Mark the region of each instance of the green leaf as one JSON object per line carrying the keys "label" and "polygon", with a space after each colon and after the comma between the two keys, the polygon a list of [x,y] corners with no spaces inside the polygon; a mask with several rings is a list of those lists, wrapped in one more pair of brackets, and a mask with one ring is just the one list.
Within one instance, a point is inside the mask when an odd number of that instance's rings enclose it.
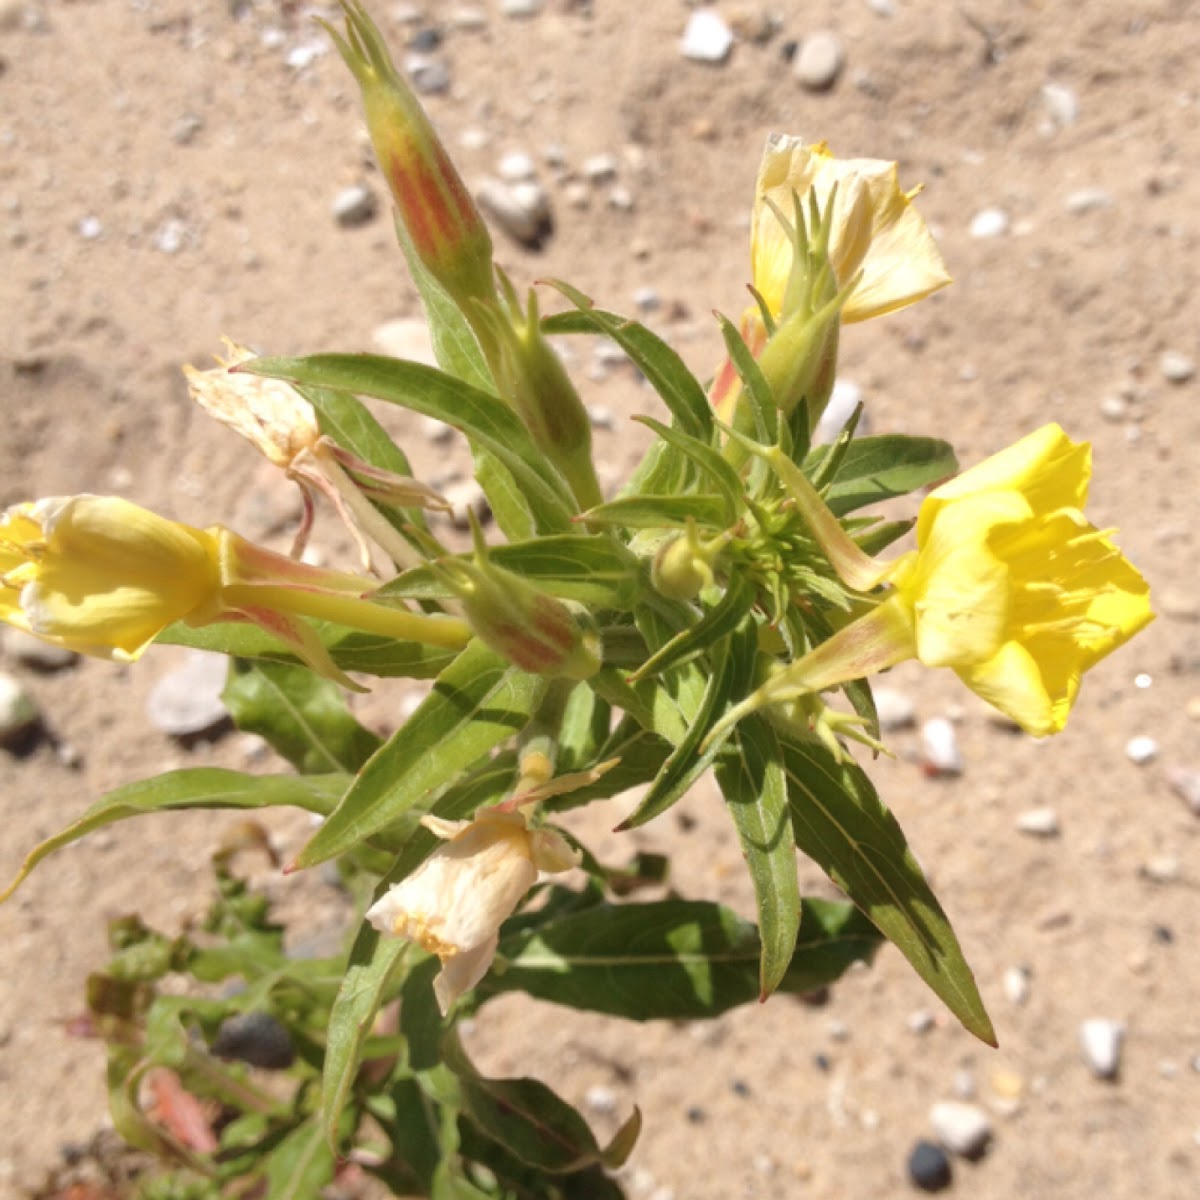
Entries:
{"label": "green leaf", "polygon": [[394,1110],[387,1121],[380,1119],[392,1143],[393,1151],[420,1190],[417,1194],[428,1194],[440,1157],[439,1136],[439,1118],[432,1101],[413,1077],[392,1080],[388,1094]]}
{"label": "green leaf", "polygon": [[[726,908],[709,902],[671,899],[648,904],[596,905],[555,918],[535,929],[507,937],[502,928],[499,954],[505,969],[491,971],[476,988],[481,998],[515,990],[561,1005],[640,1020],[709,1018],[759,997],[761,944],[755,927]],[[779,990],[800,994],[834,982],[854,961],[869,961],[880,939],[877,929],[849,904],[805,899],[796,950]]]}
{"label": "green leaf", "polygon": [[0,896],[0,903],[7,899],[40,861],[59,849],[108,824],[149,813],[182,809],[255,809],[277,806],[295,806],[324,816],[332,811],[348,780],[346,774],[296,776],[256,776],[220,768],[199,768],[174,771],[124,786],[106,794],[73,823],[29,852],[16,878]]}
{"label": "green leaf", "polygon": [[[947,442],[938,439],[900,435],[856,438],[846,450],[825,498],[831,510],[838,516],[892,498],[905,495],[957,473],[958,465],[953,449]],[[831,446],[821,446],[811,452],[802,466],[811,479],[819,471],[824,460],[833,451]]]}
{"label": "green leaf", "polygon": [[495,455],[474,439],[470,444],[475,466],[475,474],[498,526],[509,542],[525,541],[536,536],[539,527],[529,501],[509,470]]}
{"label": "green leaf", "polygon": [[243,660],[234,662],[222,697],[239,729],[260,735],[303,774],[338,772],[354,774],[380,745],[381,740],[357,721],[348,710],[340,688],[303,667],[266,662],[254,663]]}
{"label": "green leaf", "polygon": [[949,921],[925,879],[893,814],[885,807],[865,773],[855,763],[835,763],[829,751],[819,743],[783,742],[793,825],[797,846],[820,866],[894,944],[967,1029],[989,1045],[996,1045],[993,1029]]}
{"label": "green leaf", "polygon": [[305,1121],[290,1132],[268,1158],[266,1171],[268,1183],[267,1200],[308,1200],[320,1194],[322,1188],[332,1180],[337,1163],[317,1121]]}
{"label": "green leaf", "polygon": [[[733,576],[719,602],[707,610],[699,621],[679,633],[648,658],[631,677],[631,681],[653,676],[684,663],[704,652],[729,635],[739,626],[755,602],[754,588],[741,576]],[[756,649],[751,645],[747,650],[752,664]]]}
{"label": "green leaf", "polygon": [[526,1165],[554,1174],[567,1174],[598,1162],[617,1169],[632,1150],[641,1123],[637,1110],[618,1132],[610,1148],[602,1150],[583,1117],[543,1082],[530,1078],[493,1079],[482,1076],[472,1066],[453,1036],[444,1042],[444,1059],[457,1078],[462,1115]]}
{"label": "green leaf", "polygon": [[504,659],[479,642],[472,642],[439,678],[432,691],[403,726],[369,760],[337,808],[296,859],[297,867],[310,867],[341,854],[416,808],[424,812],[437,792],[494,747],[519,731],[529,720],[544,689],[546,680],[511,667]]}
{"label": "green leaf", "polygon": [[704,390],[675,351],[643,325],[615,314],[596,309],[591,300],[576,289],[562,281],[550,280],[550,284],[562,293],[580,311],[552,316],[542,321],[545,333],[591,332],[608,336],[622,347],[666,404],[682,430],[707,443],[713,430],[713,414]]}
{"label": "green leaf", "polygon": [[[597,609],[630,610],[640,592],[640,569],[637,556],[610,537],[563,534],[489,548],[488,559],[496,565],[528,579],[550,595],[578,602]],[[376,595],[421,600],[442,600],[454,594],[429,566],[408,570],[382,587]]]}
{"label": "green leaf", "polygon": [[683,527],[690,516],[701,526],[713,529],[723,529],[730,523],[726,518],[726,505],[722,496],[713,494],[625,496],[589,509],[581,518],[590,526],[612,526],[632,529],[670,527]]}
{"label": "green leaf", "polygon": [[243,366],[244,370],[293,383],[346,391],[398,405],[455,426],[496,456],[524,493],[542,533],[567,532],[575,506],[568,486],[536,447],[522,422],[499,398],[431,367],[372,355],[323,354],[300,358],[259,358]]}
{"label": "green leaf", "polygon": [[764,445],[772,445],[778,441],[779,407],[772,388],[736,326],[725,317],[718,315],[726,349],[742,383],[743,392],[753,423],[755,439]]}
{"label": "green leaf", "polygon": [[[369,634],[324,622],[312,621],[311,625],[337,665],[344,670],[362,672],[376,677],[426,679],[438,676],[454,659],[460,651],[410,642],[403,642],[375,634]],[[180,645],[218,652],[242,659],[297,664],[297,660],[283,642],[254,626],[242,623],[222,622],[195,629],[179,621],[157,637],[155,642]]]}
{"label": "green leaf", "polygon": [[793,957],[801,919],[801,906],[794,839],[788,803],[787,784],[779,742],[769,724],[756,714],[740,722],[729,751],[718,758],[715,774],[732,816],[754,887],[763,952],[760,977],[761,998],[765,1000],[782,980]]}
{"label": "green leaf", "polygon": [[638,415],[634,419],[650,428],[665,442],[670,444],[693,463],[700,473],[707,476],[728,503],[728,521],[732,522],[744,503],[744,485],[736,469],[718,452],[709,445],[678,430],[667,426],[647,416]]}

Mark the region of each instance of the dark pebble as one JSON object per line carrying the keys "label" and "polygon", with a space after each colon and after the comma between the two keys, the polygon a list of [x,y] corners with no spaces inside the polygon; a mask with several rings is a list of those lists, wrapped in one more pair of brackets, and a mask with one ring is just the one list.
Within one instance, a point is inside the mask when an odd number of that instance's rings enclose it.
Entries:
{"label": "dark pebble", "polygon": [[1159,924],[1154,926],[1153,934],[1157,941],[1162,944],[1171,944],[1175,941],[1175,936],[1172,928],[1168,926]]}
{"label": "dark pebble", "polygon": [[828,1072],[831,1067],[831,1061],[826,1054],[820,1052],[815,1054],[813,1060],[816,1067],[823,1072]]}
{"label": "dark pebble", "polygon": [[687,1109],[686,1114],[687,1120],[693,1124],[702,1124],[707,1118],[707,1114],[703,1108],[696,1106],[692,1106]]}
{"label": "dark pebble", "polygon": [[949,1160],[941,1148],[933,1143],[922,1140],[915,1144],[908,1161],[908,1170],[911,1181],[919,1189],[929,1192],[941,1191],[951,1184],[951,1168]]}
{"label": "dark pebble", "polygon": [[794,60],[799,47],[799,42],[794,39],[789,39],[782,43],[781,48],[781,57],[785,62],[790,63]]}
{"label": "dark pebble", "polygon": [[282,1070],[291,1066],[295,1058],[295,1051],[289,1030],[269,1013],[251,1012],[227,1018],[221,1025],[211,1047],[212,1053],[219,1057],[239,1060],[260,1068]]}
{"label": "dark pebble", "polygon": [[731,1086],[734,1093],[740,1097],[748,1097],[751,1092],[749,1085],[742,1080],[737,1079],[732,1082]]}
{"label": "dark pebble", "polygon": [[443,38],[441,30],[435,27],[427,27],[419,30],[413,35],[408,44],[410,49],[419,53],[428,53],[434,51],[442,44]]}

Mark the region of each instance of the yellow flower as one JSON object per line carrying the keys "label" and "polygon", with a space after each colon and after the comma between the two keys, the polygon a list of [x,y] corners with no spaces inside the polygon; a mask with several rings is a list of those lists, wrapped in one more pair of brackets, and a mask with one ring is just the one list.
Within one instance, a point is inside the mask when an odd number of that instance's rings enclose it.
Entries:
{"label": "yellow flower", "polygon": [[793,240],[776,215],[776,210],[791,218],[794,194],[799,196],[806,209],[811,195],[825,211],[832,188],[838,187],[828,251],[838,286],[845,286],[860,269],[864,274],[844,306],[841,317],[844,322],[863,321],[910,305],[951,282],[935,242],[911,202],[920,190],[900,191],[896,163],[872,159],[836,159],[823,142],[808,146],[799,138],[775,135],[768,142],[758,174],[752,224],[752,261],[754,285],[775,317],[782,315],[794,258]]}
{"label": "yellow flower", "polygon": [[470,628],[456,619],[415,614],[364,599],[375,584],[356,576],[312,567],[254,545],[221,526],[202,530],[165,519],[121,498],[81,495],[45,499],[15,506],[0,516],[0,620],[84,654],[130,662],[136,660],[159,634],[178,620],[198,626],[218,621],[251,621],[282,639],[312,669],[354,687],[335,665],[302,615],[404,639],[458,648],[470,638]]}
{"label": "yellow flower", "polygon": [[[1153,620],[1147,583],[1104,532],[1090,525],[1082,512],[1091,471],[1089,444],[1072,442],[1059,426],[1051,423],[933,491],[922,504],[917,526],[918,549],[869,569],[822,534],[822,520],[809,521],[845,580],[858,588],[882,581],[892,586],[877,607],[774,675],[719,723],[722,730],[755,709],[824,690],[915,657],[928,666],[951,667],[970,688],[1033,735],[1042,736],[1063,730],[1084,673]],[[815,498],[789,488],[807,513]]]}
{"label": "yellow flower", "polygon": [[411,940],[440,959],[443,967],[435,982],[435,993],[443,1012],[464,992],[475,986],[487,971],[495,955],[500,925],[508,918],[537,879],[539,871],[557,874],[579,864],[580,857],[558,832],[547,829],[531,829],[523,813],[491,809],[480,811],[472,821],[450,821],[427,815],[421,823],[445,841],[418,869],[392,888],[368,910],[366,917],[379,931]]}

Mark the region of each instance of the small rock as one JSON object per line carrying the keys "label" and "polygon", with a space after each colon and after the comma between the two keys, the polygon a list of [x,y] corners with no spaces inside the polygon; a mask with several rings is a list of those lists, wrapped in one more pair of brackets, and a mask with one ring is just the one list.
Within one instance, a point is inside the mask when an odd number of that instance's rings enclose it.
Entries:
{"label": "small rock", "polygon": [[416,31],[409,39],[408,48],[412,51],[419,54],[427,54],[438,49],[442,43],[443,39],[442,31],[436,26],[426,26]]}
{"label": "small rock", "polygon": [[450,24],[455,28],[463,30],[476,31],[486,28],[488,19],[486,10],[480,7],[460,5],[450,11],[448,18]]}
{"label": "small rock", "polygon": [[1010,218],[1004,210],[994,207],[982,209],[974,215],[970,223],[968,232],[971,237],[979,240],[996,238],[1006,233],[1010,225]]}
{"label": "small rock", "polygon": [[1159,358],[1159,369],[1164,378],[1170,382],[1180,384],[1188,381],[1194,376],[1196,369],[1194,360],[1182,352],[1167,349]]}
{"label": "small rock", "polygon": [[950,1161],[940,1146],[928,1141],[922,1140],[915,1144],[910,1154],[907,1165],[909,1176],[913,1184],[921,1190],[931,1193],[941,1191],[950,1186],[952,1175]]}
{"label": "small rock", "polygon": [[223,1021],[211,1046],[212,1053],[218,1057],[238,1060],[259,1068],[281,1070],[291,1067],[295,1059],[295,1050],[290,1030],[277,1019],[266,1012],[250,1012],[230,1017]]}
{"label": "small rock", "polygon": [[919,1009],[910,1014],[906,1021],[906,1025],[911,1034],[922,1035],[929,1032],[935,1026],[935,1017],[928,1009]]}
{"label": "small rock", "polygon": [[1087,1064],[1098,1079],[1114,1079],[1119,1071],[1121,1053],[1127,1028],[1123,1022],[1100,1018],[1093,1018],[1083,1021],[1080,1027],[1080,1043]]}
{"label": "small rock", "polygon": [[1147,735],[1138,735],[1128,741],[1125,748],[1126,755],[1134,764],[1139,766],[1147,764],[1157,757],[1159,746],[1155,739]]}
{"label": "small rock", "polygon": [[0,673],[0,746],[18,746],[35,731],[40,723],[40,716],[37,704],[18,679],[6,673]]}
{"label": "small rock", "polygon": [[213,729],[229,719],[229,713],[221,699],[230,661],[223,655],[197,650],[188,650],[182,665],[159,679],[147,697],[145,707],[147,717],[156,728],[167,734],[178,737],[196,736]]}
{"label": "small rock", "polygon": [[892,732],[914,727],[916,723],[916,706],[910,697],[893,688],[878,686],[872,689],[881,732]]}
{"label": "small rock", "polygon": [[156,231],[153,238],[153,243],[156,249],[165,254],[174,255],[184,248],[192,239],[192,234],[186,223],[177,218],[169,218]]}
{"label": "small rock", "polygon": [[965,765],[958,745],[956,732],[953,723],[944,717],[928,719],[921,727],[922,755],[928,773],[934,775],[958,775],[962,773]]}
{"label": "small rock", "polygon": [[716,11],[708,8],[693,10],[689,18],[680,43],[680,53],[690,60],[715,64],[723,63],[729,56],[734,40],[732,31]]}
{"label": "small rock", "polygon": [[1187,806],[1194,816],[1200,817],[1200,770],[1172,766],[1167,775],[1170,788]]}
{"label": "small rock", "polygon": [[357,184],[342,189],[337,193],[331,206],[332,215],[339,226],[346,228],[360,226],[371,220],[375,214],[377,205],[374,193],[365,185]]}
{"label": "small rock", "polygon": [[1200,621],[1200,598],[1193,592],[1180,589],[1164,588],[1156,593],[1157,609],[1164,615],[1174,620],[1189,621]]}
{"label": "small rock", "polygon": [[453,527],[463,532],[470,529],[469,511],[473,512],[480,523],[484,524],[490,519],[491,513],[484,491],[474,478],[453,483],[441,489],[444,496],[451,505],[452,509],[449,519]]}
{"label": "small rock", "polygon": [[1074,91],[1068,86],[1052,81],[1042,86],[1041,93],[1044,106],[1052,122],[1059,128],[1065,128],[1075,124],[1078,117],[1078,100]]}
{"label": "small rock", "polygon": [[952,1085],[953,1090],[956,1096],[963,1100],[970,1100],[974,1098],[977,1092],[977,1085],[973,1072],[966,1068],[960,1068],[955,1072]]}
{"label": "small rock", "polygon": [[1067,211],[1076,215],[1113,207],[1114,202],[1111,194],[1100,188],[1085,188],[1074,191],[1068,195],[1065,204]]}
{"label": "small rock", "polygon": [[1060,828],[1057,811],[1051,806],[1040,806],[1021,813],[1016,820],[1017,831],[1038,837],[1047,838],[1059,836]]}
{"label": "small rock", "polygon": [[581,167],[582,174],[593,184],[601,184],[609,182],[615,179],[618,171],[618,163],[616,157],[611,154],[598,154],[585,159]]}
{"label": "small rock", "polygon": [[453,439],[455,431],[453,427],[438,419],[431,417],[422,417],[419,423],[421,431],[426,439],[434,444],[443,445],[449,442]]}
{"label": "small rock", "polygon": [[595,1085],[588,1088],[585,1094],[584,1101],[587,1107],[598,1115],[609,1115],[615,1113],[618,1107],[618,1100],[616,1094],[609,1088],[602,1085]]}
{"label": "small rock", "polygon": [[404,68],[414,88],[418,93],[425,95],[443,95],[450,90],[452,79],[449,67],[442,60],[421,55],[410,55],[405,59]]}
{"label": "small rock", "polygon": [[285,61],[289,67],[295,70],[303,70],[328,52],[329,46],[328,42],[322,38],[313,38],[300,43],[287,52]]}
{"label": "small rock", "polygon": [[88,216],[81,219],[77,225],[78,233],[86,240],[96,240],[103,234],[103,227],[101,222],[96,216]]}
{"label": "small rock", "polygon": [[1180,875],[1181,866],[1178,858],[1170,854],[1156,855],[1141,866],[1140,874],[1152,883],[1165,884],[1177,881]]}
{"label": "small rock", "polygon": [[516,18],[526,18],[536,15],[541,9],[543,5],[543,0],[501,0],[501,12],[506,16]]}
{"label": "small rock", "polygon": [[189,145],[203,129],[204,123],[201,117],[193,113],[188,113],[180,117],[171,127],[170,136],[173,142],[180,145]]}
{"label": "small rock", "polygon": [[622,212],[630,212],[634,206],[633,196],[629,189],[621,185],[614,185],[608,192],[608,204],[612,209]]}
{"label": "small rock", "polygon": [[1031,985],[1030,974],[1024,967],[1009,967],[1003,975],[1003,988],[1007,999],[1015,1006],[1022,1006],[1027,1003],[1030,995]]}
{"label": "small rock", "polygon": [[991,1120],[983,1109],[975,1105],[958,1101],[945,1101],[934,1104],[930,1111],[929,1118],[936,1135],[943,1146],[952,1153],[964,1158],[973,1159],[980,1158],[985,1151],[992,1134]]}
{"label": "small rock", "polygon": [[612,409],[604,405],[593,404],[585,406],[591,427],[605,431],[612,431],[616,426],[616,417]]}
{"label": "small rock", "polygon": [[500,178],[506,182],[513,183],[531,179],[536,175],[536,165],[530,155],[521,151],[514,151],[504,155],[498,164],[497,169]]}
{"label": "small rock", "polygon": [[565,200],[571,208],[579,210],[588,208],[591,203],[592,195],[590,187],[582,181],[575,180],[568,183],[564,186],[563,192]]}
{"label": "small rock", "polygon": [[80,656],[74,651],[13,627],[4,628],[4,649],[7,655],[20,664],[39,672],[52,673],[69,667],[78,662]]}
{"label": "small rock", "polygon": [[[835,383],[825,408],[814,429],[813,440],[817,444],[832,441],[838,436],[863,399],[862,389],[855,383],[847,379],[839,379]],[[866,430],[865,413],[858,426],[858,432],[862,435]]]}
{"label": "small rock", "polygon": [[845,51],[842,41],[835,33],[828,31],[818,31],[804,37],[793,63],[793,74],[805,89],[812,92],[822,92],[831,89],[843,69],[845,59]]}
{"label": "small rock", "polygon": [[635,305],[640,312],[649,313],[658,311],[662,305],[661,296],[655,288],[648,286],[636,288],[633,297]]}
{"label": "small rock", "polygon": [[497,179],[484,179],[477,188],[476,198],[482,210],[497,223],[503,231],[516,241],[531,248],[539,248],[552,230],[553,222],[546,194],[537,182],[527,181],[509,185]]}
{"label": "small rock", "polygon": [[1129,412],[1129,402],[1122,396],[1114,394],[1104,396],[1100,403],[1101,414],[1107,419],[1115,422],[1119,422],[1125,419]]}
{"label": "small rock", "polygon": [[1025,1080],[1019,1073],[1005,1066],[1000,1066],[992,1071],[989,1080],[990,1087],[996,1097],[1010,1112],[1014,1111],[1016,1106],[1025,1090]]}
{"label": "small rock", "polygon": [[380,351],[388,356],[431,366],[437,365],[429,326],[423,320],[411,318],[399,318],[384,323],[373,330],[371,340]]}

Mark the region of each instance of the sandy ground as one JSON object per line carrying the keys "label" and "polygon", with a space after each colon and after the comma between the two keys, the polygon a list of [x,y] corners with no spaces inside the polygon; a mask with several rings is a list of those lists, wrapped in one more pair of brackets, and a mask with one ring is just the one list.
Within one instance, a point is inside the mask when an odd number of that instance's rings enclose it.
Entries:
{"label": "sandy ground", "polygon": [[[589,1109],[600,1133],[637,1102],[648,1120],[627,1181],[632,1196],[716,1200],[734,1196],[877,1197],[905,1192],[905,1159],[934,1102],[968,1091],[995,1119],[994,1144],[979,1163],[956,1163],[956,1194],[981,1198],[1193,1197],[1200,1165],[1200,967],[1196,955],[1197,821],[1168,786],[1172,769],[1200,769],[1200,607],[1195,598],[1200,472],[1200,380],[1170,384],[1159,369],[1167,349],[1197,358],[1200,22],[1185,0],[1123,3],[721,4],[729,20],[779,16],[780,30],[763,44],[742,40],[720,68],[683,61],[677,49],[687,5],[552,0],[524,21],[484,4],[479,28],[443,24],[452,88],[428,105],[471,181],[492,172],[505,151],[558,149],[566,170],[541,166],[556,229],[540,254],[498,238],[501,258],[519,283],[564,275],[608,307],[630,310],[638,288],[655,287],[663,304],[651,319],[703,373],[719,356],[711,309],[741,309],[752,177],[768,130],[828,139],[839,153],[896,158],[937,234],[957,285],[912,310],[848,332],[842,374],[862,387],[873,429],[949,435],[968,464],[1050,418],[1095,443],[1094,521],[1120,527],[1122,545],[1154,585],[1163,617],[1089,678],[1067,734],[1046,745],[999,730],[953,679],[902,669],[892,679],[926,716],[954,716],[967,768],[960,780],[928,780],[916,764],[917,734],[901,733],[877,776],[952,916],[998,1026],[998,1052],[974,1043],[945,1016],[894,951],[845,981],[824,1009],[780,998],[698,1029],[588,1019],[507,997],[483,1010],[470,1041],[485,1068],[540,1074]],[[271,352],[369,349],[377,326],[418,311],[384,212],[360,228],[339,228],[329,210],[339,188],[362,182],[384,196],[367,162],[351,78],[320,38],[301,5],[273,0],[4,0],[0,5],[0,405],[0,502],[59,492],[116,492],[196,524],[224,521],[282,545],[292,500],[245,446],[189,408],[178,365],[207,362],[224,332]],[[133,909],[169,929],[205,908],[208,858],[227,821],[205,815],[120,826],[52,860],[0,914],[0,1195],[22,1196],[106,1119],[100,1050],[67,1034],[86,973],[103,962],[105,920]],[[146,692],[179,658],[164,648],[131,670],[90,661],[50,676],[9,664],[40,701],[51,736],[25,757],[0,753],[0,876],[107,788],[176,765],[263,763],[237,736],[183,747],[153,730],[142,713]],[[629,802],[587,816],[599,849],[668,848],[679,855],[678,887],[751,909],[735,843],[711,788],[688,798],[693,830],[669,817],[621,841],[606,834]],[[656,404],[626,369],[600,369],[579,342],[587,399],[619,415],[596,439],[608,479],[627,468],[634,443],[623,417]],[[830,94],[809,95],[791,77],[783,46],[821,27],[840,33],[847,66]],[[1093,1015],[1129,1024],[1120,1078],[1094,1080],[1078,1053],[1078,1024]],[[613,153],[631,207],[612,207],[605,184],[573,208],[568,185],[595,154]],[[464,461],[401,421],[410,453],[426,478],[446,480]],[[438,4],[375,4],[397,53]],[[1056,808],[1061,834],[1038,840],[1015,830],[1017,815],[1040,804]],[[394,722],[403,687],[380,690],[365,711],[382,727]],[[1008,213],[1007,233],[973,239],[970,220],[990,206]],[[1030,972],[1028,1003],[1009,1002],[1001,980],[1013,966]],[[1159,742],[1158,758],[1139,768],[1124,751],[1139,733]],[[334,558],[346,548],[328,524],[320,532]],[[304,826],[283,821],[278,838],[298,842]],[[826,891],[814,868],[800,866],[806,888]],[[284,904],[302,884],[273,880]]]}

